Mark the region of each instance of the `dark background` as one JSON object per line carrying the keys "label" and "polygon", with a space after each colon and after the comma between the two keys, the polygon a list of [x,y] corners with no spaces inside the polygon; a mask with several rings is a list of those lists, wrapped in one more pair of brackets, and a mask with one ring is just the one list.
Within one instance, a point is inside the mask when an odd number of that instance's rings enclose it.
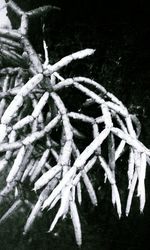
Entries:
{"label": "dark background", "polygon": [[[48,44],[49,48],[50,61],[53,63],[68,54],[88,47],[96,49],[95,55],[87,59],[74,64],[68,68],[64,70],[63,74],[70,76],[79,75],[88,76],[98,81],[122,100],[127,106],[132,113],[136,113],[142,124],[142,133],[140,139],[150,148],[150,117],[149,113],[150,107],[150,16],[150,9],[146,1],[139,0],[135,1],[123,0],[122,1],[94,0],[72,0],[68,1],[64,0],[37,0],[28,1],[16,0],[24,9],[28,10],[41,5],[48,4],[54,4],[61,7],[61,11],[52,12],[39,20],[31,21],[30,38],[38,53],[43,53],[42,46],[42,39],[45,38]],[[91,207],[86,196],[81,211],[81,217],[83,232],[83,250],[96,250],[100,249],[105,250],[144,250],[148,249],[149,241],[150,215],[150,172],[147,168],[146,191],[147,189],[147,203],[143,214],[139,214],[138,199],[134,197],[132,209],[128,219],[123,214],[122,219],[118,220],[115,209],[111,205],[109,189],[102,187],[102,191],[97,191],[99,201],[99,205],[96,209]],[[49,235],[45,233],[49,226],[50,214],[46,214],[40,219],[36,223],[31,233],[25,237],[22,236],[22,226],[29,211],[22,211],[2,227],[0,227],[1,250],[36,249],[42,250],[53,249],[76,249],[72,227],[69,220],[63,224],[61,221],[57,228],[56,233]],[[18,21],[12,14],[14,25],[18,25]],[[45,24],[45,30],[42,34],[42,25]],[[122,186],[122,193],[125,192]]]}

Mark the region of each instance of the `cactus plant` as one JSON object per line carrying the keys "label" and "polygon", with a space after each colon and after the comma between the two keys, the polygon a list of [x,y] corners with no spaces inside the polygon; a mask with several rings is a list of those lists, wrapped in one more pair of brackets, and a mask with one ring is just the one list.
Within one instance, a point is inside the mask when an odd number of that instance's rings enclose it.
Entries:
{"label": "cactus plant", "polygon": [[[31,212],[24,227],[24,233],[28,232],[40,212],[46,209],[52,209],[59,202],[59,209],[48,231],[52,231],[60,218],[64,218],[70,214],[74,229],[76,241],[79,247],[82,243],[82,233],[78,210],[82,202],[82,181],[85,186],[92,204],[97,207],[97,197],[89,173],[92,168],[96,167],[104,169],[105,181],[110,182],[112,194],[112,204],[116,207],[119,218],[122,214],[121,201],[119,190],[119,186],[116,179],[117,162],[122,156],[124,149],[128,150],[128,185],[129,192],[127,200],[126,215],[129,214],[133,196],[136,188],[140,203],[140,211],[143,211],[145,203],[145,182],[146,166],[149,162],[150,150],[143,145],[138,139],[140,132],[140,124],[136,116],[131,114],[121,101],[97,82],[86,77],[80,76],[66,79],[61,73],[62,68],[73,62],[94,54],[95,49],[85,49],[64,57],[52,65],[50,64],[46,40],[43,41],[44,55],[45,60],[43,62],[33,47],[28,36],[29,20],[42,15],[46,12],[60,9],[54,6],[45,6],[25,12],[16,4],[12,0],[7,0],[2,9],[9,8],[20,18],[20,26],[17,30],[13,29],[7,17],[8,25],[2,24],[0,28],[0,91],[0,166],[1,176],[5,177],[2,183],[2,189],[0,193],[0,204],[9,198],[15,203],[1,216],[0,223],[4,222],[25,203],[30,206]],[[24,189],[24,183],[28,183],[31,192],[37,192],[36,200],[32,200],[28,195],[24,198],[19,193]],[[69,89],[73,96],[76,89],[81,99],[80,107],[78,101],[72,99],[68,105],[64,97]],[[92,104],[95,108],[96,112],[89,114],[88,110]],[[81,128],[82,124],[88,132],[88,139]]]}

